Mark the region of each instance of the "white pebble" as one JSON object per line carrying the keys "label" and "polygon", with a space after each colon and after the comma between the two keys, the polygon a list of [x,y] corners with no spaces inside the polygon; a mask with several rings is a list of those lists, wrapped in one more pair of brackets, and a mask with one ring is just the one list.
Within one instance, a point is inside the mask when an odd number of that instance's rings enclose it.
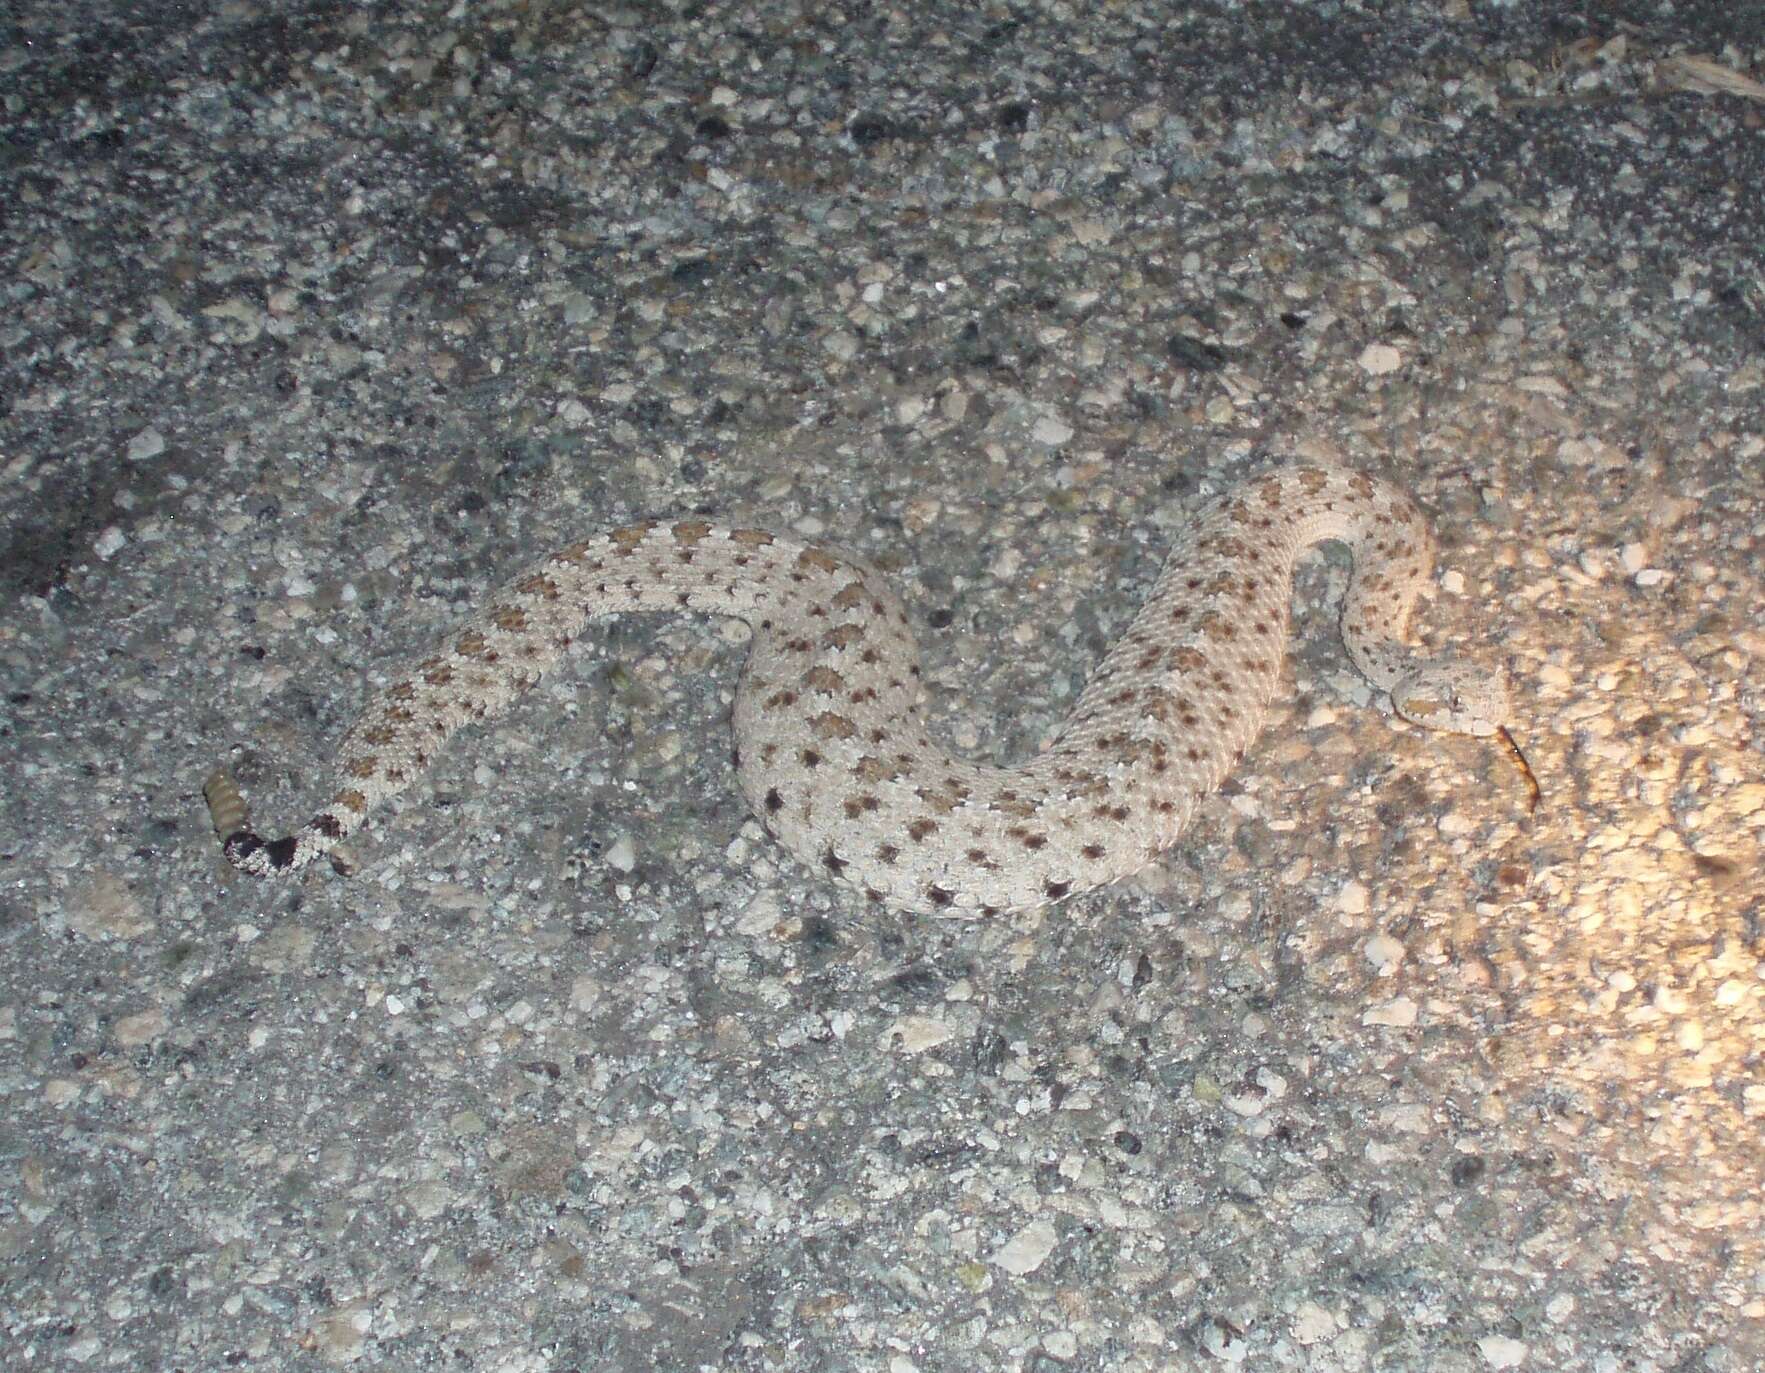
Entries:
{"label": "white pebble", "polygon": [[1293,1338],[1300,1345],[1307,1346],[1334,1336],[1336,1332],[1336,1320],[1334,1315],[1315,1301],[1307,1300],[1300,1305],[1294,1316],[1293,1327]]}
{"label": "white pebble", "polygon": [[1370,344],[1361,353],[1358,360],[1360,366],[1369,374],[1382,375],[1392,372],[1402,365],[1402,357],[1397,349],[1387,344]]}
{"label": "white pebble", "polygon": [[63,1078],[55,1078],[47,1081],[43,1088],[43,1100],[52,1107],[66,1106],[77,1100],[80,1094],[80,1087],[77,1082]]}
{"label": "white pebble", "polygon": [[599,1002],[603,989],[598,979],[583,973],[573,979],[570,995],[569,1004],[572,1011],[583,1012],[591,1011]]}
{"label": "white pebble", "polygon": [[115,1022],[114,1028],[118,1043],[124,1047],[131,1048],[147,1043],[164,1033],[167,1027],[167,1019],[163,1011],[156,1008],[137,1014],[121,1018]]}
{"label": "white pebble", "polygon": [[1337,899],[1338,910],[1347,915],[1363,915],[1369,907],[1369,891],[1359,880],[1350,880],[1340,889]]}
{"label": "white pebble", "polygon": [[1528,1346],[1524,1343],[1507,1336],[1488,1336],[1478,1341],[1478,1348],[1490,1368],[1503,1369],[1518,1367],[1527,1356]]}
{"label": "white pebble", "polygon": [[1370,937],[1362,947],[1365,955],[1381,975],[1388,975],[1400,965],[1406,955],[1405,945],[1387,933],[1381,932]]}
{"label": "white pebble", "polygon": [[107,560],[126,545],[127,539],[120,529],[113,525],[105,528],[94,543],[94,551],[100,559]]}
{"label": "white pebble", "polygon": [[894,1043],[906,1053],[916,1054],[946,1043],[955,1036],[955,1030],[948,1022],[934,1017],[919,1015],[906,1015],[897,1019],[884,1033],[885,1040]]}
{"label": "white pebble", "polygon": [[139,432],[130,440],[127,450],[127,458],[131,461],[141,461],[155,457],[164,452],[166,445],[163,435],[158,431],[150,427]]}
{"label": "white pebble", "polygon": [[1033,427],[1032,434],[1037,442],[1053,447],[1057,447],[1070,441],[1074,433],[1073,428],[1054,415],[1044,415],[1038,419]]}
{"label": "white pebble", "polygon": [[992,1256],[993,1263],[1009,1272],[1020,1276],[1035,1271],[1048,1257],[1058,1240],[1053,1225],[1046,1220],[1037,1220],[1030,1223],[999,1247]]}
{"label": "white pebble", "polygon": [[604,860],[607,866],[621,873],[630,873],[636,866],[635,848],[629,836],[622,835],[605,851]]}
{"label": "white pebble", "polygon": [[1399,1028],[1408,1028],[1414,1026],[1418,1017],[1418,1006],[1409,997],[1401,995],[1385,1002],[1371,1007],[1361,1016],[1361,1024],[1369,1026],[1385,1026]]}

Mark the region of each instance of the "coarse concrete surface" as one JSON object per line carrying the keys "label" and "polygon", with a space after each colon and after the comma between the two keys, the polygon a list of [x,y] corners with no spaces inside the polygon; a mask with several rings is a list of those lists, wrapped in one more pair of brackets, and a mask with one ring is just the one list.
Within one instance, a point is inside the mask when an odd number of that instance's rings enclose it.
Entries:
{"label": "coarse concrete surface", "polygon": [[[1745,1373],[1765,1359],[1765,627],[1765,11],[1757,3],[730,3],[24,3],[0,13],[0,1357],[7,1370],[1001,1370]],[[716,621],[619,621],[509,715],[466,734],[350,845],[355,873],[258,882],[223,864],[199,792],[212,767],[233,767],[267,829],[301,820],[327,793],[327,761],[365,694],[530,559],[587,531],[646,515],[714,511],[828,538],[884,568],[915,616],[937,729],[977,757],[1021,759],[1046,739],[1152,579],[1170,533],[1207,494],[1292,452],[1328,455],[1400,481],[1434,514],[1443,556],[1423,635],[1511,667],[1538,811],[1497,749],[1399,724],[1347,666],[1331,622],[1347,563],[1328,551],[1304,566],[1290,657],[1270,727],[1176,848],[1141,878],[1033,917],[970,924],[875,911],[773,846],[732,788],[727,719],[742,637]]]}

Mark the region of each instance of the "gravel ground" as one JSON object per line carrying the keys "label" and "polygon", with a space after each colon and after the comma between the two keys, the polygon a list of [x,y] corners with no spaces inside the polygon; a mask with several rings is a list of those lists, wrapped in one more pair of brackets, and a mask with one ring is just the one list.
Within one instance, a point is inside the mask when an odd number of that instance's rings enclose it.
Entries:
{"label": "gravel ground", "polygon": [[[886,1370],[1747,1370],[1765,1356],[1765,897],[1757,867],[1765,809],[1765,87],[1765,13],[1757,3],[920,4],[27,4],[0,25],[0,578],[0,768],[0,1344],[12,1369]],[[549,546],[636,515],[715,510],[828,536],[888,570],[917,617],[945,737],[1001,761],[1044,740],[1152,577],[1169,532],[1207,492],[1290,451],[1329,453],[1396,478],[1436,514],[1445,557],[1426,633],[1510,662],[1544,802],[1534,816],[1499,753],[1393,723],[1348,668],[1330,625],[1343,559],[1307,564],[1289,676],[1263,741],[1152,874],[1036,918],[968,925],[871,911],[773,847],[733,791],[726,720],[740,647],[716,622],[623,621],[509,717],[462,740],[353,846],[360,873],[257,883],[221,863],[198,790],[211,766],[231,762],[269,826],[307,814],[365,687]]]}

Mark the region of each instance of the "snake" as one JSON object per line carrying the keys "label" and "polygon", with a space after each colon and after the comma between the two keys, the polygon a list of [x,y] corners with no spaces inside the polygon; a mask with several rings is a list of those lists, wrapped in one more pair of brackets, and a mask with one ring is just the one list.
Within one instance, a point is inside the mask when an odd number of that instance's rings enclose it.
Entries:
{"label": "snake", "polygon": [[1352,562],[1338,623],[1347,658],[1401,718],[1427,729],[1500,740],[1522,771],[1535,809],[1539,787],[1509,728],[1512,692],[1505,668],[1467,655],[1423,653],[1408,638],[1413,608],[1431,582],[1435,546],[1425,514],[1399,486],[1337,464],[1298,461],[1250,475],[1202,503],[1177,531],[1151,592],[1095,669],[1051,743],[1015,767],[968,760],[947,749],[930,730],[919,652],[905,606],[878,572],[846,551],[781,532],[699,516],[624,524],[555,550],[520,574],[374,696],[342,741],[329,797],[303,826],[280,839],[260,836],[231,773],[218,769],[203,786],[215,830],[232,867],[258,877],[293,873],[335,850],[373,811],[421,776],[453,733],[496,716],[558,666],[593,622],[632,612],[694,612],[743,619],[753,631],[733,702],[734,774],[743,797],[769,833],[797,859],[890,908],[981,917],[1047,906],[1139,873],[1171,846],[1260,733],[1281,680],[1296,562],[1309,548],[1330,539],[1347,545]]}

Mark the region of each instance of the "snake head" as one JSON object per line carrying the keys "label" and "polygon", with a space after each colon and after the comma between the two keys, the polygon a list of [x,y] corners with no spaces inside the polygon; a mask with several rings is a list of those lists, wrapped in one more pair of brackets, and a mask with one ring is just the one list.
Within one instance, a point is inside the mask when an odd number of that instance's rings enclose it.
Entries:
{"label": "snake head", "polygon": [[1511,716],[1508,679],[1505,669],[1447,660],[1432,660],[1404,673],[1390,689],[1394,710],[1404,718],[1425,728],[1488,738],[1502,732]]}

